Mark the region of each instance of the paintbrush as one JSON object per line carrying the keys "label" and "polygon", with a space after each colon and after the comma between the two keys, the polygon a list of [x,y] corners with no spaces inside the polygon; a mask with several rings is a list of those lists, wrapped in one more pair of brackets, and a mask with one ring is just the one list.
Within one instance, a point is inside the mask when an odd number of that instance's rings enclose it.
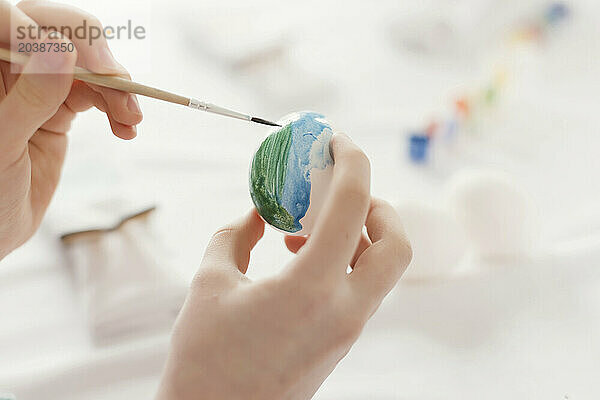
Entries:
{"label": "paintbrush", "polygon": [[[190,108],[201,110],[224,116],[271,126],[281,126],[273,122],[260,118],[251,116],[209,103],[198,100],[194,98],[190,98],[138,83],[113,75],[107,75],[94,73],[86,69],[76,66],[74,70],[74,78],[81,81],[104,87],[110,88],[124,92],[131,93],[186,106]],[[23,54],[18,54],[6,49],[0,48],[0,60],[12,63],[23,65],[27,63],[29,57]]]}

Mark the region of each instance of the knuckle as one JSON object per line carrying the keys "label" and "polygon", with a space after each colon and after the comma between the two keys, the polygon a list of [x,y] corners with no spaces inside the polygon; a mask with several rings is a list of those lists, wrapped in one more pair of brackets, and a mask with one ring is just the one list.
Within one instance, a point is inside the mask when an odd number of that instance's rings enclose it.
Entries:
{"label": "knuckle", "polygon": [[393,209],[393,206],[387,201],[380,198],[374,197],[371,200],[371,204],[373,208],[388,208]]}
{"label": "knuckle", "polygon": [[70,38],[57,31],[51,31],[48,36],[49,43],[56,44],[61,47],[66,47],[72,44],[72,50],[66,51],[59,51],[54,53],[55,56],[65,57],[63,58],[67,59],[71,59],[74,64],[77,60],[78,52],[77,48]]}
{"label": "knuckle", "polygon": [[396,265],[402,268],[406,267],[411,261],[413,256],[413,252],[411,244],[405,236],[401,234],[397,234],[391,238],[391,242],[390,246]]}
{"label": "knuckle", "polygon": [[[62,44],[68,45],[71,44],[75,45],[74,44],[71,40],[71,39],[58,33],[59,36],[56,36],[52,39],[54,39]],[[76,55],[77,50],[75,46],[73,46],[73,52],[64,52],[67,54],[74,54]]]}
{"label": "knuckle", "polygon": [[231,243],[235,243],[236,239],[235,237],[236,229],[234,226],[224,226],[216,231],[211,237],[205,250],[204,259],[219,260],[223,258],[223,250],[227,249]]}
{"label": "knuckle", "polygon": [[38,4],[38,0],[20,0],[16,5],[16,7],[23,10],[23,9],[28,7],[35,6]]}
{"label": "knuckle", "polygon": [[193,278],[190,286],[192,290],[196,290],[204,288],[209,286],[210,282],[212,282],[214,278],[210,275],[214,275],[202,269],[196,273]]}
{"label": "knuckle", "polygon": [[28,75],[21,75],[21,78],[15,88],[16,93],[24,103],[36,109],[41,109],[45,110],[54,108],[54,104],[41,88],[33,83]]}
{"label": "knuckle", "polygon": [[369,159],[364,152],[357,147],[348,150],[345,156],[348,161],[352,166],[354,168],[359,168],[365,170],[370,170],[371,165]]}
{"label": "knuckle", "polygon": [[103,26],[100,20],[95,16],[94,15],[84,11],[81,11],[81,17],[86,21],[88,25],[98,28],[102,29],[104,27]]}
{"label": "knuckle", "polygon": [[211,242],[216,242],[221,241],[221,240],[230,238],[233,234],[234,231],[234,227],[230,226],[225,226],[221,228],[220,228],[214,233],[213,234],[211,238]]}
{"label": "knuckle", "polygon": [[190,287],[190,291],[205,294],[212,293],[216,288],[221,287],[228,282],[228,277],[221,271],[217,269],[213,268],[201,268],[196,274],[193,278]]}
{"label": "knuckle", "polygon": [[225,243],[232,242],[235,238],[236,232],[238,232],[239,227],[232,225],[225,225],[217,230],[211,237],[209,244],[209,246]]}

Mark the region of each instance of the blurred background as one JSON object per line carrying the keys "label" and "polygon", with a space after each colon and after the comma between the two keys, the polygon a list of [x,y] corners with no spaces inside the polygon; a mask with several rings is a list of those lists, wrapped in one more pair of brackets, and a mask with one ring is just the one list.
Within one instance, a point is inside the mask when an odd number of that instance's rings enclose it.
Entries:
{"label": "blurred background", "polygon": [[[408,271],[367,326],[361,338],[317,393],[316,399],[588,399],[600,396],[600,188],[598,150],[600,143],[600,2],[589,0],[557,2],[537,0],[311,1],[106,1],[65,0],[98,16],[105,25],[145,26],[145,40],[111,40],[110,47],[135,80],[270,119],[304,109],[323,112],[336,129],[350,135],[371,158],[374,194],[396,205],[413,244],[415,257]],[[104,115],[94,110],[79,116],[70,135],[70,148],[59,189],[39,233],[27,244],[9,256],[0,265],[0,390],[15,394],[18,399],[112,399],[151,398],[166,354],[170,328],[212,232],[251,208],[247,179],[251,156],[268,130],[262,127],[140,97],[145,117],[136,139],[126,143],[111,135]],[[248,274],[253,280],[276,273],[291,258],[279,233],[269,228],[253,255]],[[109,227],[146,210],[115,231],[60,240],[65,233]]]}

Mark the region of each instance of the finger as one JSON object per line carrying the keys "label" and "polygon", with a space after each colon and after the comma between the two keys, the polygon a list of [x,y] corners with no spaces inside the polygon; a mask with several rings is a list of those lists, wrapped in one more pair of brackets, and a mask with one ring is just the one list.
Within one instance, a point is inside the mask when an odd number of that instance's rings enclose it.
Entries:
{"label": "finger", "polygon": [[130,140],[134,139],[137,135],[137,128],[134,126],[126,125],[122,124],[114,119],[110,114],[107,114],[111,129],[116,136],[124,140]]}
{"label": "finger", "polygon": [[368,312],[373,312],[385,296],[394,286],[410,262],[412,255],[411,247],[403,229],[400,219],[393,207],[386,202],[377,199],[373,199],[366,223],[368,233],[373,244],[363,252],[356,263],[354,271],[350,274],[349,279],[354,289],[360,304],[364,306]]}
{"label": "finger", "polygon": [[[27,37],[22,37],[19,33],[19,29],[26,29],[30,26],[34,26],[37,27],[37,24],[20,9],[12,5],[7,1],[2,0],[0,3],[0,42],[8,44],[9,43],[14,46],[18,43],[30,43],[35,42]],[[14,47],[13,50],[17,50]]]}
{"label": "finger", "polygon": [[105,101],[100,94],[97,93],[90,88],[85,83],[76,80],[73,83],[70,94],[65,101],[65,104],[75,113],[86,111],[92,107],[95,107],[105,113],[108,111],[108,107]]}
{"label": "finger", "polygon": [[106,113],[113,133],[118,137],[126,140],[133,139],[137,134],[137,128],[134,126],[130,126],[122,124],[115,120],[108,111],[108,106],[104,98],[84,83],[79,81],[75,81],[72,88],[71,92],[65,102],[66,105],[74,112],[81,112],[93,107],[94,107]]}
{"label": "finger", "polygon": [[299,236],[293,236],[287,235],[284,237],[284,241],[289,251],[290,251],[295,254],[303,247],[306,242],[308,238],[309,237]]}
{"label": "finger", "polygon": [[[108,112],[113,119],[124,125],[137,125],[142,121],[143,115],[136,95],[122,92],[114,89],[106,88],[95,85],[89,84],[88,85],[91,89],[102,95],[108,106]],[[130,80],[129,74],[126,74],[126,78]]]}
{"label": "finger", "polygon": [[315,273],[322,274],[323,270],[322,265],[331,266],[328,271],[333,274],[345,273],[348,266],[352,259],[360,239],[369,206],[370,196],[370,163],[366,156],[346,135],[336,134],[331,141],[332,152],[335,162],[331,187],[313,233],[306,243],[302,256],[305,262],[300,262],[300,268],[307,270],[315,267]]}
{"label": "finger", "polygon": [[[130,80],[130,76],[123,66],[116,61],[109,48],[104,33],[104,28],[97,18],[83,11],[71,6],[43,1],[26,1],[19,3],[18,7],[22,10],[40,25],[60,27],[62,33],[71,38],[79,53],[79,60],[78,64],[96,73],[117,75]],[[89,85],[104,97],[108,106],[108,111],[114,120],[123,125],[135,125],[141,122],[143,116],[135,95],[111,89]],[[85,38],[74,34],[76,29],[81,28],[84,22],[86,23]]]}
{"label": "finger", "polygon": [[2,69],[4,82],[4,97],[10,89],[18,79],[23,70],[23,66],[16,64],[4,64]]}
{"label": "finger", "polygon": [[[8,159],[16,153],[20,155],[24,147],[35,132],[57,112],[69,93],[73,80],[72,72],[76,59],[76,53],[48,52],[37,52],[32,55],[19,78],[10,89],[7,96],[0,104],[0,120],[3,124],[0,128],[0,140],[3,150],[6,149]],[[45,39],[39,43],[68,43],[67,39]]]}
{"label": "finger", "polygon": [[63,103],[60,106],[57,112],[47,121],[40,128],[50,132],[51,132],[64,134],[70,130],[71,124],[74,119],[76,115],[67,105]]}
{"label": "finger", "polygon": [[64,134],[52,132],[43,129],[39,129],[31,138],[28,147],[29,157],[36,162],[31,163],[31,189],[30,193],[32,203],[38,205],[32,209],[35,222],[40,222],[59,182],[61,172],[61,168],[52,168],[48,166],[62,166],[64,161],[67,145],[67,136]]}
{"label": "finger", "polygon": [[[19,45],[29,43],[33,45],[34,41],[26,37],[22,37],[18,32],[29,27],[37,27],[36,23],[18,8],[12,5],[7,1],[0,0],[0,42],[2,46],[12,51],[16,51],[20,50]],[[1,62],[2,76],[4,83],[4,87],[0,89],[3,98],[17,79],[23,68],[20,64],[13,63]]]}
{"label": "finger", "polygon": [[[63,36],[68,37],[74,44],[79,54],[80,65],[94,72],[104,74],[120,74],[124,73],[123,67],[115,60],[108,47],[106,39],[103,34],[103,27],[99,20],[93,15],[69,5],[41,0],[20,1],[17,7],[40,26],[57,28]],[[37,30],[26,33],[29,37],[37,35]],[[84,33],[82,34],[76,32],[77,28]]]}
{"label": "finger", "polygon": [[7,93],[8,84],[7,77],[9,76],[9,72],[10,66],[8,63],[0,62],[0,101],[2,101],[6,95]]}
{"label": "finger", "polygon": [[255,210],[253,210],[240,220],[217,231],[213,236],[206,250],[202,264],[205,268],[212,268],[223,269],[229,272],[233,271],[237,274],[246,272],[248,267],[251,251],[264,233],[264,223]]}
{"label": "finger", "polygon": [[372,244],[368,236],[364,233],[362,233],[359,243],[355,252],[352,260],[350,263],[350,267],[355,268],[355,265],[357,261],[364,251]]}
{"label": "finger", "polygon": [[[307,241],[308,237],[298,236],[293,236],[289,235],[284,237],[284,241],[287,247],[292,253],[297,254]],[[356,262],[365,249],[366,249],[371,245],[371,241],[369,240],[368,236],[363,233],[360,240],[357,248],[354,254],[352,261],[351,260],[350,265],[353,269]]]}

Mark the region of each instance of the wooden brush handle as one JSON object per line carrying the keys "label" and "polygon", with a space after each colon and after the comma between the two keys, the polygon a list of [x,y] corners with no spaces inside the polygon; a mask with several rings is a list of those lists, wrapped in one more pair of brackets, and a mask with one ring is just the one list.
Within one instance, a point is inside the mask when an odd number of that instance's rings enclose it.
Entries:
{"label": "wooden brush handle", "polygon": [[[188,106],[190,101],[189,98],[131,81],[115,75],[106,75],[94,73],[86,69],[76,66],[74,69],[74,79],[104,87],[110,88],[124,92],[136,94],[177,104]],[[7,49],[0,48],[0,59],[7,62],[25,65],[29,58],[27,55],[15,53]]]}

